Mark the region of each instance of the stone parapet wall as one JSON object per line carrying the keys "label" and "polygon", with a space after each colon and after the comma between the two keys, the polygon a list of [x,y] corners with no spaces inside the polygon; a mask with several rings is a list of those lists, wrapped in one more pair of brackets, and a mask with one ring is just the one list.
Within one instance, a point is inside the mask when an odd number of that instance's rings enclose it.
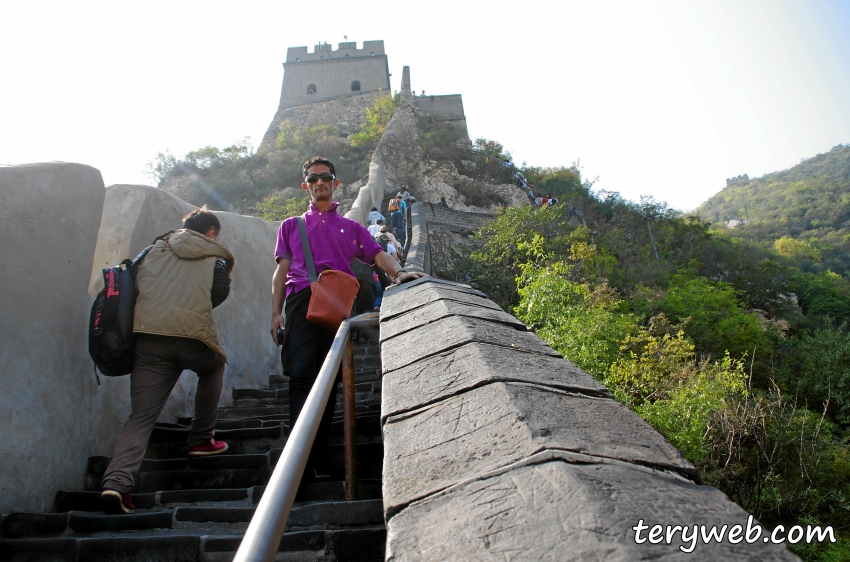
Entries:
{"label": "stone parapet wall", "polygon": [[446,262],[446,256],[432,255],[432,249],[429,243],[429,232],[436,229],[456,233],[460,233],[478,230],[493,220],[495,215],[484,213],[472,213],[454,210],[431,203],[425,203],[417,202],[411,206],[411,243],[404,269],[435,275],[434,264],[438,262]]}
{"label": "stone parapet wall", "polygon": [[86,458],[95,451],[111,451],[115,429],[129,407],[129,378],[113,379],[98,386],[88,353],[87,330],[92,298],[86,293],[105,193],[100,171],[80,164],[50,163],[0,168],[0,264],[2,280],[0,326],[0,449],[0,512],[51,510],[56,489],[79,489],[83,487]]}
{"label": "stone parapet wall", "polygon": [[698,472],[664,437],[612,397],[605,387],[560,355],[484,295],[468,286],[426,278],[386,291],[381,309],[382,391],[381,419],[384,439],[383,502],[388,531],[385,559],[395,561],[442,560],[691,560],[694,554],[701,560],[798,560],[784,545],[733,543],[698,544],[692,555],[681,551],[681,533],[669,544],[636,543],[634,527],[642,520],[648,525],[747,525],[748,514],[714,487],[700,485]]}

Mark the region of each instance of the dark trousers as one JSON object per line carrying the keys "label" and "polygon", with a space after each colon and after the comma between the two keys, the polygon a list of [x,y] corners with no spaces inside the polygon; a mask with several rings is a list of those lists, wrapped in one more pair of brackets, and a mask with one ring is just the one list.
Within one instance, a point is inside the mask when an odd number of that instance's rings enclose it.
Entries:
{"label": "dark trousers", "polygon": [[[284,375],[289,377],[290,424],[293,428],[334,340],[335,332],[322,327],[307,320],[306,315],[309,304],[309,289],[305,289],[308,294],[303,296],[299,294],[289,298],[286,309],[286,323],[287,337],[281,353]],[[309,468],[320,469],[329,462],[326,447],[331,432],[337,393],[337,385],[335,381],[322,417],[305,474],[309,474]],[[338,372],[336,381],[340,380]]]}
{"label": "dark trousers", "polygon": [[134,367],[130,376],[132,413],[117,438],[112,458],[103,477],[103,487],[122,492],[130,491],[134,484],[134,475],[140,468],[151,432],[175,384],[185,369],[194,370],[198,376],[198,384],[195,399],[195,410],[191,425],[188,446],[199,445],[213,438],[226,363],[201,341],[187,338],[142,334],[138,337],[135,347]]}
{"label": "dark trousers", "polygon": [[[404,227],[404,217],[402,211],[396,211],[391,214],[391,219],[392,225],[395,230],[395,234],[399,241],[403,241],[406,237]],[[401,247],[397,250],[401,251]]]}

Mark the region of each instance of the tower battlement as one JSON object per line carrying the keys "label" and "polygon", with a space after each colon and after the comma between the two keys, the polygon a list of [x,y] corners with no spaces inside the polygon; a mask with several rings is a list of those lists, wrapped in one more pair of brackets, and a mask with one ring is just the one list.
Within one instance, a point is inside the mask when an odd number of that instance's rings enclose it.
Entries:
{"label": "tower battlement", "polygon": [[332,44],[322,43],[314,46],[313,52],[309,52],[306,46],[288,48],[286,60],[283,64],[284,76],[279,109],[297,105],[381,90],[390,92],[388,61],[382,40],[364,41],[362,48],[358,49],[356,42],[343,42],[338,44],[338,50],[333,50]]}

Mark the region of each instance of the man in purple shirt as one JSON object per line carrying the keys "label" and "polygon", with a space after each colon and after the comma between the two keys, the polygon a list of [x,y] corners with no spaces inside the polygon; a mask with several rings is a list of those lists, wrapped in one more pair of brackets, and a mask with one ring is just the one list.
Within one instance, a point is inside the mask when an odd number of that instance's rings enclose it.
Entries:
{"label": "man in purple shirt", "polygon": [[[308,321],[306,315],[311,293],[296,217],[281,222],[275,252],[277,265],[272,282],[272,312],[271,333],[276,342],[282,346],[281,355],[284,375],[289,376],[290,424],[294,426],[334,339],[335,332]],[[382,250],[363,225],[337,214],[338,203],[333,201],[333,195],[340,182],[336,177],[333,163],[321,157],[314,157],[305,163],[302,169],[304,180],[301,187],[311,195],[310,208],[304,215],[307,234],[317,273],[327,269],[335,269],[355,277],[349,264],[355,257],[366,264],[375,263],[396,284],[422,277],[423,273],[409,273],[403,270],[398,262]],[[327,460],[325,446],[330,433],[336,399],[336,385],[334,385],[321,421],[305,474],[308,480],[318,476]],[[283,341],[277,341],[277,331],[283,328]],[[285,323],[281,314],[285,301]]]}

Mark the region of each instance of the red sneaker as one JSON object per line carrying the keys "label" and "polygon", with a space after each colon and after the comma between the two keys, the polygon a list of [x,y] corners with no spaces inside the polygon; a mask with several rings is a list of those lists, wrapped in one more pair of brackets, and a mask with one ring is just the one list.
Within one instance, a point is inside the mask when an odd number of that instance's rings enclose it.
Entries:
{"label": "red sneaker", "polygon": [[188,447],[188,456],[210,456],[223,453],[228,450],[228,446],[226,442],[222,441],[218,441],[212,438],[210,440],[200,445],[192,446]]}
{"label": "red sneaker", "polygon": [[132,501],[130,492],[121,493],[115,490],[105,488],[102,493],[100,499],[105,512],[108,514],[133,514],[135,509]]}

